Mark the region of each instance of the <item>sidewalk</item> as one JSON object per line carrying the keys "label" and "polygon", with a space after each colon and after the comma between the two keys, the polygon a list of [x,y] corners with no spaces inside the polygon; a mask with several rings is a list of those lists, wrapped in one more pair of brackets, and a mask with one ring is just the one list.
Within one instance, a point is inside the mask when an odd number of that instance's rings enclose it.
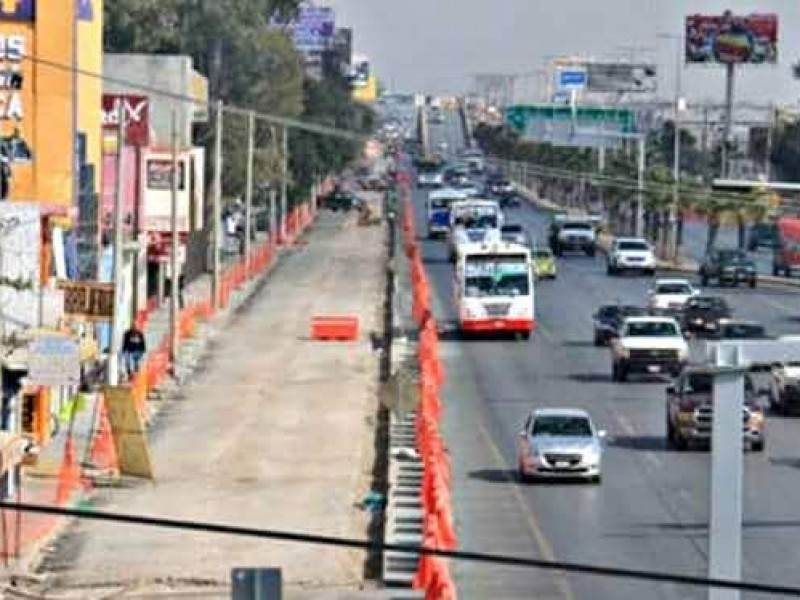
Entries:
{"label": "sidewalk", "polygon": [[[357,227],[357,216],[321,215],[307,242],[288,254],[274,270],[269,283],[229,320],[229,327],[216,337],[207,358],[175,402],[166,402],[149,438],[156,483],[96,492],[95,504],[103,510],[362,538],[366,537],[370,516],[355,506],[370,490],[377,391],[378,360],[369,341],[369,332],[379,329],[385,247],[383,227]],[[75,594],[130,589],[141,595],[149,586],[168,587],[174,594],[200,584],[223,592],[234,566],[280,566],[288,590],[358,589],[362,584],[365,555],[361,552],[186,532],[163,531],[86,521],[76,523],[39,568],[48,580],[46,588]],[[360,316],[361,334],[359,342],[312,342],[308,338],[310,316],[317,314],[351,314]]]}
{"label": "sidewalk", "polygon": [[[223,261],[220,296],[224,305],[216,311],[210,309],[210,275],[203,276],[189,283],[185,291],[186,304],[179,316],[180,343],[174,378],[169,376],[169,358],[164,356],[169,332],[169,303],[150,311],[143,326],[148,342],[148,350],[144,365],[157,363],[158,369],[142,367],[136,391],[140,413],[145,423],[150,423],[165,402],[150,402],[176,392],[183,380],[197,366],[216,330],[223,327],[235,309],[258,288],[267,276],[282,251],[262,239],[255,241],[248,260],[231,258]],[[97,477],[104,467],[95,463],[91,450],[97,435],[98,419],[101,402],[99,394],[84,394],[71,423],[60,420],[58,430],[43,448],[36,466],[24,467],[20,498],[22,502],[54,506],[85,505]],[[0,512],[4,527],[0,552],[6,562],[0,572],[5,577],[15,573],[25,573],[40,554],[69,524],[66,519],[45,515],[5,513]],[[314,218],[313,210],[295,209],[291,237],[300,235]]]}

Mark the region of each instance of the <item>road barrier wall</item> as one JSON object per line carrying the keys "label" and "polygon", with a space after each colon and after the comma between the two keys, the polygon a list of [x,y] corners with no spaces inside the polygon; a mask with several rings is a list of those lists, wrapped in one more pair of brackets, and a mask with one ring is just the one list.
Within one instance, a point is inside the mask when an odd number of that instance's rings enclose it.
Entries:
{"label": "road barrier wall", "polygon": [[[440,393],[444,382],[445,374],[439,354],[437,325],[430,310],[430,290],[414,228],[414,220],[409,178],[403,178],[401,185],[402,226],[405,254],[410,262],[413,298],[412,313],[419,335],[417,358],[419,369],[419,401],[414,419],[415,442],[423,467],[421,498],[422,502],[422,528],[423,548],[434,550],[452,550],[458,547],[451,504],[451,470],[445,442],[440,430],[442,404]],[[457,595],[447,560],[437,555],[421,554],[412,583],[413,589],[424,590],[426,598],[442,600],[456,599]]]}

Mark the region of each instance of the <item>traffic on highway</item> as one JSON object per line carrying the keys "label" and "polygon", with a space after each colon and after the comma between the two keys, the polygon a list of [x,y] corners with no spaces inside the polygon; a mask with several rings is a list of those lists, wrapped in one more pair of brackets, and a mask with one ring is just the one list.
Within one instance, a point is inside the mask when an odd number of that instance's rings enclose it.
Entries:
{"label": "traffic on highway", "polygon": [[[707,575],[713,375],[689,360],[694,351],[725,340],[790,339],[800,333],[797,293],[790,287],[756,284],[762,267],[720,235],[716,249],[687,272],[667,272],[659,266],[652,242],[633,236],[609,238],[597,218],[549,211],[529,201],[507,173],[485,158],[465,132],[458,111],[438,110],[428,123],[432,156],[418,156],[414,201],[426,268],[434,290],[434,307],[446,344],[446,430],[455,477],[455,510],[463,547],[491,547],[494,551],[540,558],[702,576]],[[795,497],[800,496],[799,424],[789,416],[800,404],[800,360],[762,366],[745,377],[742,437],[745,448],[743,579],[798,583]],[[509,571],[457,564],[454,568],[464,597],[669,598],[706,598],[707,591],[692,587],[539,571]],[[700,248],[704,233],[692,224],[684,229],[685,245]]]}

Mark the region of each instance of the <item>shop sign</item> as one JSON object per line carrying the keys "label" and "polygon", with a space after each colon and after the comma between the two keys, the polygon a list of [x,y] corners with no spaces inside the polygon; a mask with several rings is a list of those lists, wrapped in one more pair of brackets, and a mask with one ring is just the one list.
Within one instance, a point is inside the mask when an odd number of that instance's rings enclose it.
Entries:
{"label": "shop sign", "polygon": [[149,142],[149,99],[145,96],[136,95],[104,94],[102,100],[102,126],[105,134],[116,134],[119,127],[120,112],[124,120],[123,131],[126,145],[147,146]]}
{"label": "shop sign", "polygon": [[114,287],[113,283],[89,282],[64,282],[58,284],[59,289],[64,290],[64,314],[68,317],[79,317],[89,320],[103,321],[112,320],[114,313]]}

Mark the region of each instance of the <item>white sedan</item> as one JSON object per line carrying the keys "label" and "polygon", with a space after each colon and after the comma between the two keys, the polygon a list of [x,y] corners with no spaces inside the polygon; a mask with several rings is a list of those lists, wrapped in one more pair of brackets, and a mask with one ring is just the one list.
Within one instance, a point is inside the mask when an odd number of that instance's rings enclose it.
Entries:
{"label": "white sedan", "polygon": [[648,306],[653,309],[670,310],[682,310],[689,299],[700,294],[700,290],[695,289],[687,279],[657,279],[649,292],[649,299]]}

